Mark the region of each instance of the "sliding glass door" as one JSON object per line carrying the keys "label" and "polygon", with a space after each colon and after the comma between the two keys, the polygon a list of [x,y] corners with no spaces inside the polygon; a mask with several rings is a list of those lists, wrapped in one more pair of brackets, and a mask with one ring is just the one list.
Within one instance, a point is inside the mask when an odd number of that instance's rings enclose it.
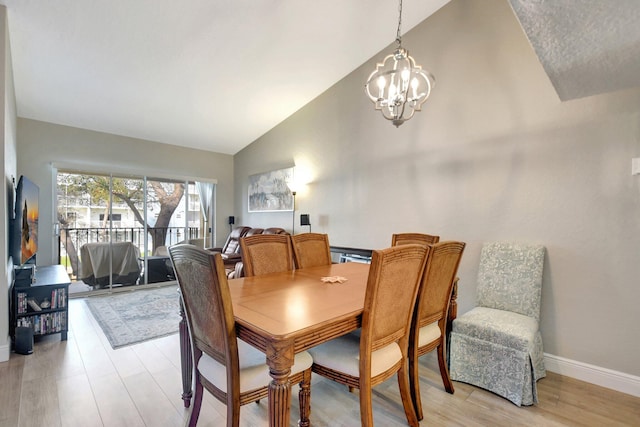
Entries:
{"label": "sliding glass door", "polygon": [[[58,171],[57,179],[59,235],[58,244],[60,263],[66,267],[73,281],[70,291],[87,292],[94,290],[159,283],[175,280],[168,256],[167,246],[185,241],[204,242],[208,235],[207,219],[203,212],[200,195],[194,182],[144,177],[120,176],[80,173],[71,171]],[[213,189],[213,185],[206,195],[208,205],[212,205]]]}

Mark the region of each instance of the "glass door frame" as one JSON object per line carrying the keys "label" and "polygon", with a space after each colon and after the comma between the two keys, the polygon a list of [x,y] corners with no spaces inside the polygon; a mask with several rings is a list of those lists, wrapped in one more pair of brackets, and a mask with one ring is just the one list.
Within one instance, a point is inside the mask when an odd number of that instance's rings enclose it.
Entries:
{"label": "glass door frame", "polygon": [[[164,283],[171,283],[173,281],[148,283],[149,271],[148,259],[150,255],[149,232],[149,187],[147,183],[151,180],[185,185],[184,195],[179,203],[184,203],[184,223],[182,227],[185,239],[189,237],[191,228],[189,223],[190,213],[190,198],[197,195],[199,201],[200,193],[190,194],[190,184],[194,185],[196,181],[213,183],[210,204],[211,208],[207,213],[209,218],[204,218],[204,214],[200,211],[199,230],[199,236],[213,240],[215,231],[214,223],[216,202],[216,182],[212,180],[205,180],[162,177],[157,179],[155,174],[149,174],[145,175],[124,173],[106,173],[98,171],[92,172],[64,166],[66,167],[54,167],[54,204],[56,223],[53,237],[58,239],[57,256],[60,261],[62,247],[59,222],[57,213],[59,205],[58,190],[58,175],[64,173],[91,176],[91,175],[107,177],[109,181],[108,217],[109,245],[113,244],[114,232],[114,218],[111,214],[114,208],[114,179],[120,178],[124,179],[141,180],[144,188],[142,200],[142,212],[143,220],[142,235],[144,236],[143,253],[139,254],[144,267],[137,288],[162,285]],[[109,254],[109,284],[103,288],[79,293],[75,295],[111,292],[117,290],[113,286],[113,263],[112,254]],[[122,289],[131,289],[129,286]]]}

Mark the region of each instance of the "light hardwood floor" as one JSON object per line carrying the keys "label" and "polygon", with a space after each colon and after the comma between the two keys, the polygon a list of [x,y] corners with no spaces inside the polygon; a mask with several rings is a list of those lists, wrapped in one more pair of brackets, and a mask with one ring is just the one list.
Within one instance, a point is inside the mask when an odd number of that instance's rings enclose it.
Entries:
{"label": "light hardwood floor", "polygon": [[[0,427],[29,426],[130,426],[171,427],[183,425],[189,414],[182,406],[178,334],[116,350],[111,348],[106,338],[86,307],[83,299],[72,299],[69,304],[70,328],[68,341],[61,343],[59,335],[45,337],[35,344],[34,354],[27,356],[12,354],[9,361],[0,363]],[[425,417],[421,426],[640,426],[640,399],[552,373],[539,382],[540,403],[536,406],[520,408],[493,394],[463,383],[455,383],[455,395],[445,393],[440,379],[435,358],[428,354],[423,359],[421,369],[422,398]],[[311,420],[313,426],[360,426],[358,395],[330,381],[315,376],[312,385],[312,409]],[[394,378],[375,388],[373,401],[375,425],[382,427],[407,425]],[[224,426],[225,407],[206,393],[198,426]],[[263,402],[241,407],[241,426],[266,426],[267,404]],[[298,416],[297,398],[292,401],[292,427]]]}

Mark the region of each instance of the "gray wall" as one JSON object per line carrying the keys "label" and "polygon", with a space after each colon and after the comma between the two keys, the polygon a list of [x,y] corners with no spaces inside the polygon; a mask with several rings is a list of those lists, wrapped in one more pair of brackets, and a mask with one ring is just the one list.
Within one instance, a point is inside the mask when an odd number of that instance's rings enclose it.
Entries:
{"label": "gray wall", "polygon": [[225,213],[232,211],[233,197],[233,163],[232,156],[119,136],[20,118],[18,122],[18,174],[25,175],[40,187],[40,198],[39,245],[37,259],[39,266],[57,263],[57,242],[53,237],[55,176],[52,172],[52,165],[63,165],[88,172],[97,171],[142,175],[210,180],[217,180],[217,210],[218,214],[216,225],[219,231],[217,237],[218,241],[224,241],[228,233]]}
{"label": "gray wall", "polygon": [[[16,174],[16,110],[10,49],[7,22],[6,6],[0,6],[0,60],[2,64],[0,68],[0,92],[2,100],[0,104],[2,111],[0,115],[2,134],[2,145],[0,165],[2,166],[5,184],[0,187],[0,195],[1,205],[7,207],[13,195],[13,184],[12,179]],[[8,304],[9,287],[11,278],[7,266],[8,247],[9,209],[5,208],[0,211],[0,241],[5,242],[0,247],[0,287],[3,297],[0,297],[0,362],[8,360],[10,352]]]}
{"label": "gray wall", "polygon": [[[459,308],[462,313],[473,306],[480,245],[485,241],[514,240],[544,243],[548,250],[544,276],[541,326],[546,353],[632,375],[640,375],[638,334],[640,290],[640,176],[631,176],[631,158],[640,156],[640,90],[634,89],[561,103],[506,1],[454,0],[403,37],[403,44],[419,64],[432,71],[438,82],[423,111],[397,129],[381,117],[364,94],[363,85],[376,63],[391,51],[391,46],[235,156],[235,212],[241,223],[257,226],[281,226],[291,229],[291,213],[247,213],[247,187],[249,175],[295,164],[297,170],[313,178],[297,198],[296,224],[300,213],[310,213],[313,231],[328,233],[333,245],[373,248],[389,247],[392,232],[424,232],[468,243],[460,268]],[[308,229],[296,225],[296,232]]]}

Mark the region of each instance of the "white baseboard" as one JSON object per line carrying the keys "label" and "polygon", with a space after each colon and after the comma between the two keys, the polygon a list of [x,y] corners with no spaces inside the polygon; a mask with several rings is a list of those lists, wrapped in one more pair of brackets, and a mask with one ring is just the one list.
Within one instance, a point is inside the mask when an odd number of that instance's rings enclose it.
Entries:
{"label": "white baseboard", "polygon": [[10,357],[11,343],[10,339],[8,339],[6,344],[0,345],[0,362],[4,362],[8,361]]}
{"label": "white baseboard", "polygon": [[640,377],[572,360],[545,353],[544,358],[545,368],[550,371],[556,373],[594,384],[638,397],[640,397]]}

